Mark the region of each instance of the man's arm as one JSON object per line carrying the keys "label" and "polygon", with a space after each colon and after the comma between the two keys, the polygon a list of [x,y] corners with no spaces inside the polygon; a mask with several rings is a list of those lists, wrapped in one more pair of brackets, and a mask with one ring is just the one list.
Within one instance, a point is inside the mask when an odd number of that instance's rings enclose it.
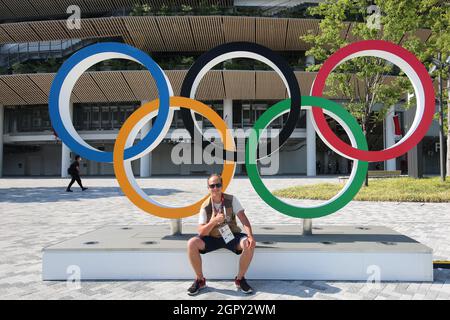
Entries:
{"label": "man's arm", "polygon": [[250,222],[247,217],[244,211],[245,210],[242,210],[238,212],[237,215],[243,225],[247,235],[248,239],[250,243],[250,246],[254,248],[256,245],[253,234],[252,229]]}

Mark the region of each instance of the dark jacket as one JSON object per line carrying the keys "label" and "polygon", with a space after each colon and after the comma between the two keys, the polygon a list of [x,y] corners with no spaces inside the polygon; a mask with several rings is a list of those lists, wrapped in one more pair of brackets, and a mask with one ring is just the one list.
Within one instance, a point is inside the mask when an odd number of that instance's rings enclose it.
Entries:
{"label": "dark jacket", "polygon": [[71,175],[79,175],[79,165],[80,165],[79,161],[74,161],[70,166],[68,169],[68,173]]}

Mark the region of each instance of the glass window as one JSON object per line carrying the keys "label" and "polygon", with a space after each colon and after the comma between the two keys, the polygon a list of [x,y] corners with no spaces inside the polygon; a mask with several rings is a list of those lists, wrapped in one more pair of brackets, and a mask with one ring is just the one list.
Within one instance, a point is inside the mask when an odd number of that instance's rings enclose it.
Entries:
{"label": "glass window", "polygon": [[[223,118],[223,105],[222,101],[203,101],[203,103],[210,107],[212,109],[222,118]],[[196,121],[198,121],[200,126],[203,127],[213,127],[212,123],[208,119],[197,113],[195,113],[195,117]],[[181,112],[178,118],[179,119],[180,119],[181,128],[184,128],[184,124],[181,119]]]}
{"label": "glass window", "polygon": [[256,120],[267,110],[267,104],[265,103],[256,103],[252,105],[253,117],[252,126]]}
{"label": "glass window", "polygon": [[51,124],[48,109],[46,106],[42,106],[44,107],[41,107],[41,113],[40,111],[41,117],[41,125],[43,130],[50,130],[51,128]]}
{"label": "glass window", "polygon": [[32,117],[31,120],[31,128],[33,131],[38,130],[41,128],[41,116],[40,109],[37,107],[31,110]]}
{"label": "glass window", "polygon": [[5,118],[4,122],[5,126],[5,132],[26,132],[41,131],[50,130],[51,126],[48,111],[48,107],[45,105],[34,105],[30,106],[13,106],[5,108]]}
{"label": "glass window", "polygon": [[233,127],[236,128],[242,128],[242,103],[239,101],[233,101]]}
{"label": "glass window", "polygon": [[124,117],[123,122],[134,112],[135,108],[132,106],[125,106],[124,109]]}
{"label": "glass window", "polygon": [[73,123],[76,130],[82,130],[82,116],[83,116],[82,112],[83,110],[81,106],[78,106],[74,104],[73,111]]}
{"label": "glass window", "polygon": [[91,128],[91,121],[90,123],[91,117],[91,106],[83,106],[82,113],[82,126],[83,130],[90,130]]}
{"label": "glass window", "polygon": [[224,115],[223,110],[223,104],[213,104],[212,106],[213,108],[219,116],[223,119]]}
{"label": "glass window", "polygon": [[[209,102],[211,103],[205,102],[205,104],[206,104],[211,108],[223,119],[223,103],[215,102]],[[203,123],[204,127],[213,127],[212,123],[207,118],[203,117]]]}
{"label": "glass window", "polygon": [[[181,112],[179,110],[175,110],[177,111],[174,111],[174,115],[173,120],[171,124],[171,128],[184,128],[184,124],[181,116]],[[154,124],[155,119],[156,121],[156,116],[153,120],[152,124]]]}
{"label": "glass window", "polygon": [[5,116],[4,122],[5,126],[4,127],[4,133],[10,133],[15,131],[14,124],[17,118],[16,113],[17,115],[16,108],[14,107],[5,107],[4,112],[4,118]]}
{"label": "glass window", "polygon": [[21,107],[21,109],[19,115],[19,126],[18,131],[21,132],[25,131],[30,131],[31,127],[31,120],[32,116],[31,111],[29,108],[25,107]]}
{"label": "glass window", "polygon": [[113,130],[114,129],[119,129],[120,127],[120,122],[119,107],[117,106],[111,106],[110,109],[112,125]]}
{"label": "glass window", "polygon": [[297,122],[296,128],[306,128],[306,111],[300,111],[300,117],[298,121]]}
{"label": "glass window", "polygon": [[109,130],[112,128],[111,123],[111,117],[110,110],[109,106],[102,106],[101,109],[101,129],[105,130]]}
{"label": "glass window", "polygon": [[252,123],[251,106],[251,104],[249,103],[245,103],[243,104],[242,105],[242,119],[243,127],[250,127]]}
{"label": "glass window", "polygon": [[100,129],[100,108],[97,106],[93,106],[91,109],[91,128],[89,129],[96,130]]}
{"label": "glass window", "polygon": [[43,41],[39,43],[39,47],[41,51],[48,51],[50,48],[50,43],[46,41]]}
{"label": "glass window", "polygon": [[126,118],[126,112],[124,107],[123,106],[119,106],[118,112],[118,116],[119,126],[121,126],[124,122]]}

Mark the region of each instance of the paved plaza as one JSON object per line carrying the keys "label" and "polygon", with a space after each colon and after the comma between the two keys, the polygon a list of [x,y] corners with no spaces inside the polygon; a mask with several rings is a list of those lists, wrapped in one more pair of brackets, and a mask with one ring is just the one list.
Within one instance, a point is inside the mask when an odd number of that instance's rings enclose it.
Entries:
{"label": "paved plaza", "polygon": [[[47,246],[107,225],[134,225],[167,224],[165,220],[146,214],[132,204],[122,193],[115,179],[111,178],[86,178],[83,183],[90,189],[82,193],[76,185],[73,193],[65,193],[65,187],[69,180],[54,178],[44,179],[0,178],[0,299],[193,299],[185,293],[192,281],[118,281],[82,282],[80,289],[65,282],[45,282],[41,280],[41,270],[42,248]],[[364,282],[310,281],[251,281],[257,292],[249,297],[236,292],[232,281],[208,281],[209,288],[194,299],[396,299],[450,299],[450,270],[434,269],[434,283],[416,283],[386,282],[379,284],[368,284]],[[421,242],[434,249],[434,260],[450,260],[450,203],[415,203],[359,202],[353,201],[339,212],[327,217],[314,220],[314,225],[377,225],[389,227]],[[141,187],[156,199],[171,205],[190,204],[207,192],[205,178],[156,177],[137,180]],[[227,191],[239,197],[252,224],[297,224],[301,231],[301,221],[276,212],[261,200],[246,177],[235,177]],[[297,177],[265,177],[264,181],[271,191],[288,186],[322,182],[338,182],[336,177],[313,178]],[[289,200],[290,203],[311,205],[314,201]],[[197,216],[183,220],[187,224],[196,224]]]}

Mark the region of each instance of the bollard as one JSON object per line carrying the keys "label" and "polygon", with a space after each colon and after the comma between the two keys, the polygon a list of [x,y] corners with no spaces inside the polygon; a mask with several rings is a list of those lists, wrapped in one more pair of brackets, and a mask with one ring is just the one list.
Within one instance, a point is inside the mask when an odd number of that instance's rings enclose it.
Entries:
{"label": "bollard", "polygon": [[171,219],[170,222],[171,231],[171,235],[181,235],[182,233],[182,219]]}
{"label": "bollard", "polygon": [[302,234],[306,236],[311,235],[312,235],[312,219],[303,219],[303,232]]}

